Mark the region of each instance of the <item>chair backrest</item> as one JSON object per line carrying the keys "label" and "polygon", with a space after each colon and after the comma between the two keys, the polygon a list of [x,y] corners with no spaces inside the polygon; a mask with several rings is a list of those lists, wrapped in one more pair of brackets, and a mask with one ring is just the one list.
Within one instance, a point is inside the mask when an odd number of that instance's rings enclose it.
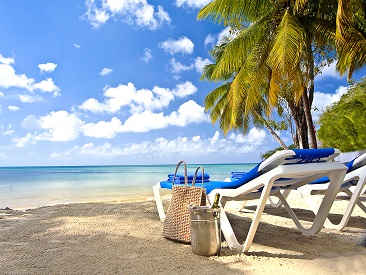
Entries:
{"label": "chair backrest", "polygon": [[261,162],[248,172],[247,172],[235,181],[236,187],[246,183],[255,178],[281,165],[287,165],[302,164],[318,162],[325,162],[333,160],[341,152],[337,149],[331,148],[325,148],[323,149],[300,149],[286,150],[278,151],[272,155],[267,159]]}
{"label": "chair backrest", "polygon": [[345,165],[349,168],[348,171],[349,172],[366,165],[366,153],[364,153],[356,158],[350,162]]}
{"label": "chair backrest", "polygon": [[330,148],[323,148],[321,149],[298,149],[278,151],[260,164],[258,168],[258,172],[266,172],[280,165],[285,165],[298,164],[318,162],[326,162],[331,161],[341,153],[338,149]]}

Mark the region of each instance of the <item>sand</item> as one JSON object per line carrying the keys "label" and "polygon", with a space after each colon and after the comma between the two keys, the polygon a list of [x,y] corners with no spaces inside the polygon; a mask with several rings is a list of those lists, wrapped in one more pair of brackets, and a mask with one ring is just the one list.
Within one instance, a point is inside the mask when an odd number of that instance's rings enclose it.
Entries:
{"label": "sand", "polygon": [[[121,203],[117,202],[79,203],[57,205],[25,210],[0,209],[0,274],[7,274],[293,274],[364,274],[366,263],[366,213],[356,207],[348,225],[344,231],[340,232],[328,229],[324,229],[315,236],[303,236],[296,228],[284,209],[267,206],[253,243],[248,253],[244,254],[228,248],[223,240],[220,256],[205,257],[193,254],[190,245],[178,243],[163,238],[161,234],[163,226],[159,220],[154,201]],[[240,240],[244,240],[245,233],[248,229],[254,207],[249,205],[243,212],[230,211],[228,215]],[[300,205],[294,211],[305,224],[311,220],[313,214]],[[341,217],[340,210],[345,204],[343,198],[338,198],[331,217],[337,219]],[[294,193],[289,197],[290,202],[299,202],[299,196]]]}

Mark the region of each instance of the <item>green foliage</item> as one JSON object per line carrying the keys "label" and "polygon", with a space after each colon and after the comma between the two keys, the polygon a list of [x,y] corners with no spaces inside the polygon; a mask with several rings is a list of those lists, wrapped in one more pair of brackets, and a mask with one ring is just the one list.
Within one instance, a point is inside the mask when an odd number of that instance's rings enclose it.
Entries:
{"label": "green foliage", "polygon": [[366,63],[366,0],[338,0],[337,27],[337,34],[336,32],[338,57],[337,68],[343,75],[348,69],[348,79],[351,79],[353,72],[363,67]]}
{"label": "green foliage", "polygon": [[[225,84],[212,91],[205,100],[205,108],[210,114],[213,123],[220,122],[220,127],[224,134],[231,130],[240,130],[244,135],[248,130],[252,123],[266,127],[272,133],[290,128],[294,138],[294,143],[301,141],[303,147],[309,146],[307,140],[301,135],[306,135],[308,125],[314,125],[308,108],[303,112],[298,111],[306,105],[298,103],[302,97],[309,97],[311,106],[313,95],[313,81],[315,74],[320,73],[321,65],[330,63],[335,55],[334,51],[337,7],[338,0],[318,0],[314,1],[304,0],[287,1],[247,0],[214,0],[205,6],[198,14],[198,19],[208,19],[219,24],[230,26],[234,36],[225,39],[210,52],[215,62],[204,67],[201,79]],[[287,121],[275,122],[270,117],[277,112],[278,116],[282,119],[286,116],[283,111],[286,105],[291,106],[290,111],[296,126],[296,132]],[[311,136],[312,144],[316,144],[315,136]],[[319,69],[314,70],[314,59]],[[305,119],[308,123],[302,123]]]}
{"label": "green foliage", "polygon": [[319,122],[321,126],[318,132],[318,137],[323,147],[334,147],[339,149],[344,152],[366,149],[366,78],[364,78],[356,85],[350,88],[347,94],[343,95],[339,101],[327,108],[325,112],[321,116]]}
{"label": "green foliage", "polygon": [[[266,153],[261,154],[261,156],[262,160],[266,159],[275,153],[275,152],[284,150],[284,148],[280,147],[276,147],[278,148],[275,148],[271,150],[264,152]],[[293,144],[289,146],[288,149],[294,149],[296,148],[294,144]]]}

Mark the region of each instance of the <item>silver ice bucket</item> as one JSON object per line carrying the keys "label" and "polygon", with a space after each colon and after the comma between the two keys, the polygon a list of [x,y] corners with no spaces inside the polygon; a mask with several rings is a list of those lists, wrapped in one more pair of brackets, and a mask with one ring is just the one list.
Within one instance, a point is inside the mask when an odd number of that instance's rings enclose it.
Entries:
{"label": "silver ice bucket", "polygon": [[189,206],[190,213],[191,227],[191,245],[193,253],[198,255],[207,256],[219,255],[221,248],[221,241],[220,218],[220,207],[212,209],[211,207],[207,206]]}

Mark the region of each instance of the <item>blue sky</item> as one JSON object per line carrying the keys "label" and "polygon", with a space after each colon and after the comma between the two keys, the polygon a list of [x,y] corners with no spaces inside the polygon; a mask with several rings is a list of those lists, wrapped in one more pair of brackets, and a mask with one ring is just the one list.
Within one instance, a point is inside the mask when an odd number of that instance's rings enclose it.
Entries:
{"label": "blue sky", "polygon": [[[0,166],[49,165],[168,164],[184,159],[191,164],[260,162],[260,154],[279,145],[267,131],[253,128],[244,136],[238,133],[230,133],[224,137],[217,125],[212,125],[203,105],[204,97],[219,84],[199,80],[203,66],[211,62],[209,52],[222,36],[228,33],[224,26],[214,24],[209,21],[197,21],[197,14],[200,8],[211,1],[203,0],[86,0],[39,0],[35,1],[17,0],[2,0],[0,7]],[[345,77],[340,77],[331,64],[316,80],[316,92],[314,105],[320,110],[314,115],[315,119],[326,105],[337,100],[348,89]],[[281,132],[280,136],[287,144],[291,144],[289,133]],[[359,72],[354,76],[358,80],[365,72]]]}

